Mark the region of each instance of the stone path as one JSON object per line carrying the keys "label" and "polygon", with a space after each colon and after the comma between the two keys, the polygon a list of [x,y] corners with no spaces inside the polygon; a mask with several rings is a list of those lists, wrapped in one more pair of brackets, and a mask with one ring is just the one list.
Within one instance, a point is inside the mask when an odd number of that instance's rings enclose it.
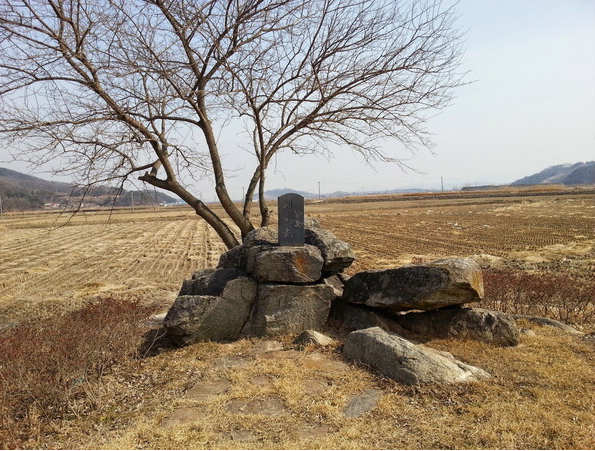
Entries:
{"label": "stone path", "polygon": [[[302,353],[292,349],[284,350],[281,343],[273,341],[265,341],[255,344],[254,352],[259,358],[274,359],[288,359],[297,361],[301,357],[299,365],[312,371],[312,376],[304,381],[302,388],[304,394],[315,396],[322,396],[329,391],[332,386],[328,378],[331,374],[349,372],[351,367],[340,361],[334,360],[319,352],[314,352],[304,357]],[[273,387],[271,377],[263,374],[252,377],[250,381],[253,386],[265,389],[267,393],[250,400],[240,399],[231,399],[224,407],[227,412],[238,416],[249,415],[279,416],[292,414],[281,398],[269,392]],[[185,397],[199,402],[211,400],[229,391],[233,386],[232,380],[224,378],[199,381],[186,392]],[[356,394],[348,400],[342,412],[348,418],[355,418],[366,414],[374,409],[382,396],[382,391],[377,389],[369,389],[361,393]],[[172,411],[162,419],[163,428],[172,428],[201,420],[201,407],[183,407]],[[224,356],[215,360],[214,369],[242,368],[254,362],[254,357],[238,356]],[[295,432],[299,439],[310,439],[325,435],[333,431],[326,425],[306,423]],[[234,441],[243,442],[257,440],[252,430],[233,429],[229,431],[228,438]]]}

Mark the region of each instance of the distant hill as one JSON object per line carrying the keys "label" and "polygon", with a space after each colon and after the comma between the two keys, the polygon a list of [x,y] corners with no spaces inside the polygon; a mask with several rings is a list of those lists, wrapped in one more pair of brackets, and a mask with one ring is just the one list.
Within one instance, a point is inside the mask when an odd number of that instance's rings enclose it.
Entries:
{"label": "distant hill", "polygon": [[[360,191],[356,192],[338,191],[321,194],[320,198],[324,199],[366,195],[391,194],[418,193],[429,191],[419,188],[404,188],[400,189],[379,191],[366,191],[364,192]],[[296,193],[301,195],[307,199],[318,199],[319,195],[310,192],[295,190],[288,188],[268,190],[265,191],[265,199],[270,200],[275,200],[280,196],[287,193]],[[257,200],[257,194],[253,199]]]}
{"label": "distant hill", "polygon": [[522,178],[513,182],[512,185],[530,185],[554,183],[557,184],[572,185],[595,184],[595,160],[588,162],[581,162],[574,164],[564,164],[549,167],[538,173],[528,176]]}
{"label": "distant hill", "polygon": [[77,206],[81,202],[85,207],[116,206],[146,206],[179,202],[175,199],[155,190],[133,191],[122,190],[119,194],[117,188],[109,186],[99,186],[86,190],[85,187],[66,183],[49,181],[36,177],[0,167],[0,194],[3,211],[21,211],[48,208],[57,209]]}

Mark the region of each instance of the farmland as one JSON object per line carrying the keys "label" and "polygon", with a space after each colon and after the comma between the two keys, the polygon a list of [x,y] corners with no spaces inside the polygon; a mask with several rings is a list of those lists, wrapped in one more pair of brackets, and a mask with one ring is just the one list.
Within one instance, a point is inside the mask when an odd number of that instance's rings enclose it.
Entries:
{"label": "farmland", "polygon": [[[165,311],[175,297],[182,281],[198,269],[215,266],[224,247],[214,233],[186,207],[86,212],[71,216],[50,212],[5,215],[0,221],[0,355],[0,447],[63,449],[315,449],[592,449],[594,445],[593,342],[521,319],[518,323],[525,331],[518,346],[503,348],[470,340],[438,339],[425,343],[489,372],[494,378],[476,383],[408,387],[380,376],[361,365],[345,363],[340,348],[346,332],[339,326],[324,330],[337,341],[332,347],[295,350],[290,335],[273,341],[245,338],[232,343],[202,343],[178,349],[153,347],[160,331],[147,326],[149,311]],[[514,310],[539,301],[545,315],[579,307],[576,326],[586,332],[593,331],[592,289],[595,260],[595,199],[593,194],[551,194],[542,196],[377,198],[307,203],[305,212],[352,245],[358,258],[350,272],[420,262],[446,256],[473,256],[491,275],[497,289],[491,291],[503,299],[528,283],[528,298],[506,300]],[[375,409],[354,418],[344,414],[352,398],[372,392],[380,397]],[[228,391],[206,398],[193,398],[193,386],[223,381],[230,383]],[[281,410],[234,411],[234,407],[275,401]],[[179,413],[195,412],[198,416],[168,423]],[[563,297],[555,309],[548,307],[552,293]],[[281,345],[283,351],[264,351],[269,345]],[[148,337],[152,353],[140,344]],[[568,298],[584,303],[566,305]],[[31,320],[29,325],[5,327]]]}
{"label": "farmland", "polygon": [[[216,265],[225,247],[213,231],[187,207],[83,212],[75,215],[46,212],[4,215],[0,221],[0,324],[19,322],[28,318],[45,316],[78,308],[87,301],[112,295],[140,298],[166,306],[172,302],[182,281],[195,271]],[[581,278],[590,278],[595,270],[595,196],[591,194],[560,194],[525,197],[521,196],[483,197],[468,199],[434,197],[409,200],[397,197],[393,200],[358,199],[342,202],[309,202],[306,206],[306,214],[350,244],[357,255],[356,263],[349,269],[350,273],[372,268],[385,268],[447,256],[475,256],[482,265],[493,266],[503,265],[532,270],[554,270]]]}

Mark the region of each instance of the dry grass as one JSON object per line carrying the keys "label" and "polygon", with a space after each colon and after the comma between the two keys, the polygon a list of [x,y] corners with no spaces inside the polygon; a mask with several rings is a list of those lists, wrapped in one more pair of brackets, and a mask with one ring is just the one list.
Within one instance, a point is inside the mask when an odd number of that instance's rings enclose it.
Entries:
{"label": "dry grass", "polygon": [[[537,336],[527,337],[516,348],[499,348],[468,341],[432,341],[429,346],[450,351],[467,362],[486,369],[494,376],[492,380],[471,384],[409,388],[369,373],[365,368],[352,365],[344,372],[321,372],[306,368],[303,361],[312,350],[301,352],[292,359],[270,358],[255,351],[256,341],[244,340],[231,344],[208,343],[166,352],[140,361],[124,362],[102,379],[101,408],[86,417],[54,422],[52,434],[43,440],[27,443],[30,447],[121,449],[224,449],[235,448],[258,449],[455,449],[591,449],[595,444],[592,427],[595,422],[595,395],[592,389],[594,357],[592,345],[557,333],[547,328],[535,328]],[[237,415],[226,410],[233,400],[250,400],[272,395],[279,398],[287,408],[286,412],[273,416],[254,414]],[[382,390],[382,397],[374,410],[358,418],[346,418],[344,409],[350,397],[370,388]],[[221,378],[231,379],[232,389],[209,400],[199,401],[187,398],[185,392],[197,382]],[[180,407],[197,407],[201,413],[196,421],[170,428],[162,427],[162,419]],[[221,368],[217,362],[224,356],[242,356],[250,359],[246,366],[239,368]],[[303,389],[305,381],[314,378],[323,379],[329,388],[322,394],[307,394]],[[297,432],[313,427],[322,428],[326,433],[316,438],[300,438]],[[251,440],[238,442],[231,439],[231,431],[249,431]],[[252,382],[255,376],[268,376],[271,385],[261,388]],[[326,350],[330,358],[341,359],[338,350]]]}
{"label": "dry grass", "polygon": [[[415,449],[442,448],[519,449],[523,448],[594,449],[595,399],[595,349],[593,344],[550,328],[519,323],[536,331],[536,336],[523,336],[520,346],[505,349],[468,341],[433,340],[427,345],[449,351],[462,360],[491,372],[493,379],[473,384],[408,388],[350,364],[347,370],[331,372],[312,369],[307,364],[308,355],[321,350],[307,349],[287,358],[262,354],[257,340],[241,340],[231,344],[206,343],[141,358],[128,352],[111,354],[117,348],[105,346],[107,363],[96,377],[87,377],[84,389],[70,390],[75,400],[50,409],[35,401],[43,395],[27,399],[17,387],[35,387],[24,379],[3,386],[3,445],[7,447],[129,449],[137,448],[358,449],[384,448]],[[78,214],[66,227],[48,229],[56,220],[53,214],[4,216],[0,230],[0,326],[78,309],[101,298],[140,299],[143,305],[171,303],[183,279],[197,270],[214,265],[222,248],[220,241],[187,209],[119,211],[108,220],[107,213]],[[529,198],[387,201],[368,203],[319,203],[305,207],[308,213],[352,245],[359,258],[353,271],[391,266],[450,255],[477,255],[483,266],[539,274],[549,270],[585,283],[595,270],[595,200],[590,196],[555,196]],[[265,396],[276,396],[287,410],[274,416],[232,413],[227,407],[235,401],[259,399]],[[360,417],[347,418],[343,411],[351,397],[373,387],[383,393],[376,408]],[[198,382],[224,378],[233,382],[230,390],[207,400],[190,399],[185,393]],[[200,414],[196,421],[173,427],[163,427],[163,419],[180,407],[196,407]],[[63,358],[55,373],[71,383],[77,372],[76,359]],[[223,367],[220,358],[235,355],[247,359],[245,367]],[[307,380],[321,380],[326,390],[316,395],[304,389]],[[7,413],[18,396],[22,422]],[[341,361],[340,347],[322,351],[331,359]],[[134,344],[143,336],[141,331],[124,334]],[[76,337],[92,336],[93,321]],[[257,385],[253,378],[268,376],[268,386]],[[40,372],[51,365],[20,365]],[[320,435],[308,438],[302,432],[318,428]],[[330,329],[329,333],[341,341],[343,331]],[[45,346],[58,341],[47,337],[40,341]],[[293,337],[281,337],[287,349]],[[45,404],[65,398],[55,395]],[[93,357],[86,367],[97,365]]]}

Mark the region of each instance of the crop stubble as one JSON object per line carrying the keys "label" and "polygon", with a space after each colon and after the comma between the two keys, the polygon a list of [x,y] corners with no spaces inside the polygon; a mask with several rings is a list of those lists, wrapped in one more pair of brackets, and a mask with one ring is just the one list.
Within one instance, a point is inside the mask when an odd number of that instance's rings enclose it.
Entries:
{"label": "crop stubble", "polygon": [[[73,309],[98,296],[132,296],[167,304],[173,300],[183,280],[195,271],[216,265],[224,246],[214,232],[187,208],[162,208],[131,211],[97,212],[59,217],[54,213],[7,215],[0,222],[0,324]],[[591,277],[595,269],[595,200],[592,195],[552,195],[529,198],[432,199],[409,201],[307,203],[306,212],[352,246],[358,259],[349,271],[392,267],[423,259],[484,254],[502,258],[507,264],[528,269],[552,269],[571,272],[578,277]]]}

